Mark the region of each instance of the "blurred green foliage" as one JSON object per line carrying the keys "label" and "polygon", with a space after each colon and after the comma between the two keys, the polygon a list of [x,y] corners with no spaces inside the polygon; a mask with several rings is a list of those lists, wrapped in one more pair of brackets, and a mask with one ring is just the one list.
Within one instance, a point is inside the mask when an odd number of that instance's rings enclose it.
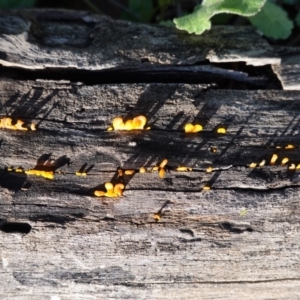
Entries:
{"label": "blurred green foliage", "polygon": [[33,7],[35,4],[35,0],[0,0],[0,9],[11,9],[28,8]]}

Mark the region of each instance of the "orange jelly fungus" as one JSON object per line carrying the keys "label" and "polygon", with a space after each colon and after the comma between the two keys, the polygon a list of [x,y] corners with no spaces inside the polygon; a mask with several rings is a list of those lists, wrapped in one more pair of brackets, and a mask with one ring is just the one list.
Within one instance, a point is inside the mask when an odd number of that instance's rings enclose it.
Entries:
{"label": "orange jelly fungus", "polygon": [[260,167],[264,166],[266,162],[266,160],[262,160],[259,164]]}
{"label": "orange jelly fungus", "polygon": [[249,166],[249,168],[255,168],[257,165],[257,163],[251,163]]}
{"label": "orange jelly fungus", "polygon": [[293,149],[296,147],[294,145],[290,144],[289,144],[284,148],[287,149]]}
{"label": "orange jelly fungus", "polygon": [[221,134],[225,134],[227,132],[226,128],[222,127],[221,127],[217,129],[217,133]]}
{"label": "orange jelly fungus", "polygon": [[295,170],[296,168],[295,164],[291,164],[288,168],[290,170]]}
{"label": "orange jelly fungus", "polygon": [[97,191],[97,189],[94,193],[94,195],[100,197],[100,196],[113,197],[118,197],[123,195],[124,184],[120,183],[119,183],[114,186],[113,185],[112,183],[108,182],[106,182],[105,185],[106,192],[102,191]]}
{"label": "orange jelly fungus", "polygon": [[135,172],[135,170],[125,170],[125,175],[133,175]]}
{"label": "orange jelly fungus", "polygon": [[21,126],[25,123],[23,121],[19,120],[16,121],[18,122],[14,125],[12,125],[12,119],[8,117],[5,117],[1,119],[0,128],[3,128],[15,130],[20,130],[27,131],[28,129],[28,128]]}
{"label": "orange jelly fungus", "polygon": [[[0,128],[2,128],[14,130],[28,131],[28,129],[27,127],[23,127],[24,123],[25,122],[21,120],[17,120],[17,123],[13,125],[12,124],[12,118],[6,117],[2,117],[4,118],[0,119]],[[36,129],[36,125],[35,123],[31,123],[30,128],[33,131],[37,130]]]}
{"label": "orange jelly fungus", "polygon": [[159,164],[159,176],[160,178],[164,178],[165,174],[165,168],[163,168],[167,165],[168,161],[169,160],[165,159]]}
{"label": "orange jelly fungus", "polygon": [[154,220],[157,222],[161,220],[161,215],[159,213],[155,213],[153,216]]}
{"label": "orange jelly fungus", "polygon": [[190,123],[189,123],[185,125],[184,129],[186,133],[196,133],[202,131],[203,127],[199,124],[194,125]]}
{"label": "orange jelly fungus", "polygon": [[213,146],[211,146],[211,151],[212,153],[216,153],[217,151],[217,147]]}
{"label": "orange jelly fungus", "polygon": [[119,117],[114,118],[112,122],[112,127],[110,127],[109,126],[108,131],[117,130],[136,130],[151,129],[149,128],[144,128],[146,124],[147,120],[147,119],[145,116],[141,115],[131,119],[127,120],[124,124],[123,118]]}
{"label": "orange jelly fungus", "polygon": [[83,177],[87,176],[87,173],[85,172],[81,172],[77,171],[75,174],[78,176],[82,176]]}
{"label": "orange jelly fungus", "polygon": [[54,179],[54,172],[52,171],[47,171],[31,169],[32,170],[27,170],[24,172],[28,175],[32,175],[41,176],[47,179]]}
{"label": "orange jelly fungus", "polygon": [[282,159],[281,165],[283,166],[290,160],[286,157]]}
{"label": "orange jelly fungus", "polygon": [[175,169],[177,171],[187,172],[188,171],[192,171],[192,168],[184,166],[180,166]]}
{"label": "orange jelly fungus", "polygon": [[206,170],[207,173],[209,173],[213,171],[213,168],[212,167],[208,167]]}
{"label": "orange jelly fungus", "polygon": [[206,185],[208,186],[203,186],[203,190],[210,190],[211,189],[210,186]]}
{"label": "orange jelly fungus", "polygon": [[146,173],[146,171],[145,167],[141,167],[139,170],[140,173]]}
{"label": "orange jelly fungus", "polygon": [[271,166],[272,164],[273,166],[278,158],[278,155],[277,154],[273,154],[270,162]]}

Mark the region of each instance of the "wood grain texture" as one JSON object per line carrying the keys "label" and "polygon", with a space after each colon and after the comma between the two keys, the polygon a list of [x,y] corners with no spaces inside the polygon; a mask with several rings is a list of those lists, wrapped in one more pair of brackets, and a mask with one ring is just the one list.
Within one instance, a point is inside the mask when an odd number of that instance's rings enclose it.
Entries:
{"label": "wood grain texture", "polygon": [[271,64],[280,64],[280,59],[271,46],[250,27],[217,27],[200,36],[195,36],[173,29],[157,26],[141,25],[137,26],[129,22],[123,21],[114,21],[106,17],[93,16],[87,13],[69,11],[53,11],[31,10],[23,13],[7,14],[1,14],[0,31],[0,38],[1,50],[0,63],[5,66],[12,66],[30,69],[59,68],[69,68],[89,70],[99,70],[122,67],[136,67],[142,65],[145,61],[153,64],[174,65],[190,65],[208,60],[212,62],[244,62],[248,64],[257,66]]}
{"label": "wood grain texture", "polygon": [[281,57],[281,64],[273,65],[272,68],[275,73],[280,81],[284,90],[300,90],[299,78],[300,66],[300,48],[294,47],[279,47],[275,49]]}
{"label": "wood grain texture", "polygon": [[[17,66],[23,68],[22,79],[0,78],[0,116],[23,120],[26,124],[37,123],[37,131],[14,131],[0,128],[0,299],[44,299],[58,300],[73,299],[298,299],[300,287],[300,264],[299,260],[300,238],[299,214],[300,178],[299,170],[289,170],[287,166],[300,164],[299,119],[299,91],[266,90],[268,78],[209,66],[191,65],[208,59],[212,62],[236,61],[254,65],[275,64],[280,62],[272,48],[249,28],[242,27],[237,29],[217,27],[199,38],[169,29],[116,21],[82,12],[34,10],[0,15],[0,58],[7,77],[10,71],[18,74]],[[23,80],[34,71],[48,68],[49,73],[62,68],[74,72],[74,78],[84,69],[92,77],[94,70],[107,70],[121,79],[137,70],[144,76],[161,72],[199,73],[188,78],[189,83],[115,83],[98,84],[104,80],[87,84],[74,80]],[[132,118],[141,114],[147,116],[151,131],[107,132],[113,117]],[[104,182],[124,182],[124,195],[118,198],[94,197],[94,190],[104,190]],[[257,85],[261,77],[263,90],[219,89],[214,85],[223,78]],[[11,166],[55,171],[54,180],[7,170]],[[157,171],[142,174],[137,171],[143,166],[151,168],[166,158],[168,162],[164,179],[160,178]],[[197,134],[185,134],[182,129],[187,122],[199,123],[205,128]],[[118,177],[118,168],[135,169],[135,174]],[[192,172],[178,172],[174,169],[181,165],[192,167]],[[82,168],[91,169],[85,178],[74,174]],[[249,168],[249,164],[266,160],[263,167]],[[221,136],[216,131],[219,126],[225,126],[228,132]],[[198,75],[204,76],[212,74],[207,81],[196,81]],[[275,152],[279,157],[273,166],[269,161]],[[284,157],[289,157],[288,164],[280,165]],[[161,221],[155,221],[154,214],[161,215]],[[294,145],[295,149],[286,149],[286,145]],[[210,186],[211,190],[203,190],[203,186]]]}

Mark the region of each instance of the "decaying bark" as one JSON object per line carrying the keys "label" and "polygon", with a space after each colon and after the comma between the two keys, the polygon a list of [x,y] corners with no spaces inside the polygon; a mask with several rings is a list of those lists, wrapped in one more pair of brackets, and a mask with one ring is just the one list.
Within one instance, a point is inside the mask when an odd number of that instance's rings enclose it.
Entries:
{"label": "decaying bark", "polygon": [[[300,178],[297,167],[300,163],[299,120],[299,91],[278,90],[278,85],[267,71],[281,62],[278,53],[250,28],[216,28],[202,36],[190,36],[172,29],[133,24],[78,12],[36,10],[0,15],[0,61],[4,75],[0,82],[0,116],[24,121],[26,126],[33,122],[37,124],[37,131],[17,131],[0,128],[0,241],[1,245],[0,290],[3,299],[172,299],[297,299],[300,288],[299,250],[300,240],[299,212]],[[119,116],[129,119],[141,114],[146,116],[151,130],[123,131],[107,131],[114,117]],[[94,197],[94,190],[104,190],[104,182],[124,182],[124,195],[118,198]],[[262,68],[266,73],[238,71],[209,64],[212,62],[242,62]],[[20,166],[27,170],[36,168],[55,171],[54,180],[15,171]],[[168,159],[165,177],[160,179],[158,172],[138,173],[141,167],[152,168],[164,159]],[[184,133],[184,125],[189,122],[203,125],[203,131],[192,134]],[[223,88],[222,79],[238,83],[239,89]],[[136,171],[131,175],[120,176],[119,168]],[[177,166],[191,167],[191,172],[177,172]],[[79,170],[88,170],[86,177],[74,175]],[[225,134],[216,133],[219,126],[228,129]],[[270,163],[274,154],[278,155],[276,163]],[[80,38],[74,39],[75,31],[80,32]],[[207,66],[192,65],[204,61]],[[63,67],[67,70],[57,78]],[[188,79],[181,81],[185,73]]]}

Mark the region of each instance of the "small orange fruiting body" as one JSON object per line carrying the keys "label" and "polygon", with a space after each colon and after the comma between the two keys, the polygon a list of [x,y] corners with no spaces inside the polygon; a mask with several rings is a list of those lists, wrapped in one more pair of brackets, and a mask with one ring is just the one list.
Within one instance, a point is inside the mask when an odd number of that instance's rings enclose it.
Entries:
{"label": "small orange fruiting body", "polygon": [[281,165],[283,166],[290,160],[286,157],[282,159]]}
{"label": "small orange fruiting body", "polygon": [[196,133],[202,131],[203,128],[200,124],[196,124],[194,125],[190,123],[187,123],[184,128],[185,132],[188,133]]}
{"label": "small orange fruiting body", "polygon": [[135,170],[125,170],[125,175],[133,175],[135,172]]}
{"label": "small orange fruiting body", "polygon": [[220,127],[217,129],[217,133],[221,134],[225,134],[227,131],[228,130],[224,127]]}
{"label": "small orange fruiting body", "polygon": [[192,171],[192,168],[184,166],[180,166],[178,167],[174,170],[184,172],[188,171]]}
{"label": "small orange fruiting body", "polygon": [[154,220],[157,222],[161,220],[161,214],[157,213],[156,212],[153,216]]}
{"label": "small orange fruiting body", "polygon": [[[123,118],[119,117],[114,118],[112,123],[112,127],[110,127],[107,129],[108,131],[117,130],[143,130],[146,124],[147,120],[147,119],[145,116],[141,115],[131,119],[127,120],[124,124]],[[147,130],[151,128],[146,128]]]}
{"label": "small orange fruiting body", "polygon": [[145,167],[141,167],[139,170],[140,173],[146,173],[146,171]]}
{"label": "small orange fruiting body", "polygon": [[289,144],[284,148],[287,149],[293,149],[296,147],[294,145],[290,144]]}
{"label": "small orange fruiting body", "polygon": [[249,168],[255,168],[257,165],[257,163],[251,163],[249,166]]}
{"label": "small orange fruiting body", "polygon": [[275,164],[276,160],[278,159],[278,155],[277,154],[273,154],[270,162],[271,165]]}
{"label": "small orange fruiting body", "polygon": [[213,171],[213,168],[212,167],[208,167],[206,170],[207,173],[209,173]]}
{"label": "small orange fruiting body", "polygon": [[94,195],[100,197],[100,196],[113,197],[118,197],[123,195],[124,184],[120,183],[119,183],[114,186],[113,185],[112,183],[108,182],[106,182],[104,186],[105,186],[106,192],[102,191],[94,191]]}
{"label": "small orange fruiting body", "polygon": [[52,171],[47,171],[31,169],[32,170],[26,170],[25,173],[29,175],[32,175],[41,176],[47,179],[54,179],[54,172]]}

